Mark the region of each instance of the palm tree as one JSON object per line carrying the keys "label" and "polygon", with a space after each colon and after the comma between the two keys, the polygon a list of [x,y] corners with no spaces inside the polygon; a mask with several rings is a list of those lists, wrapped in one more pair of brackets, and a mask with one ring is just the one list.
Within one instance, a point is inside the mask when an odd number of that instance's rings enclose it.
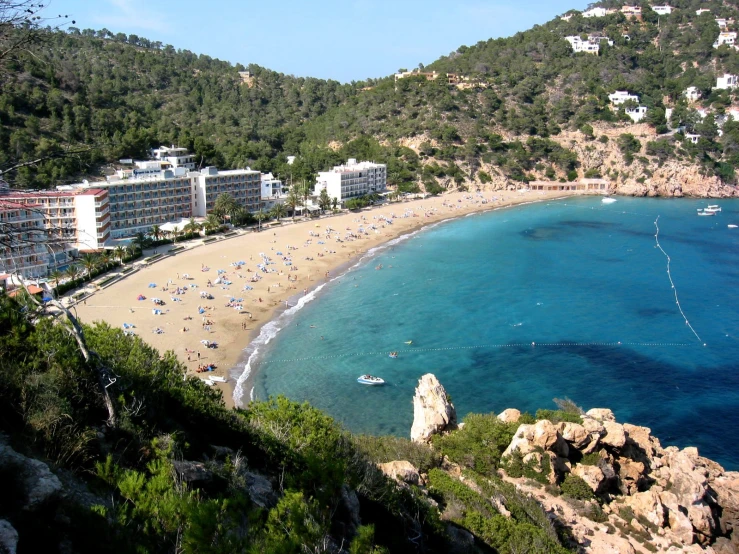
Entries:
{"label": "palm tree", "polygon": [[146,235],[142,232],[138,232],[132,242],[134,246],[143,252],[143,250],[147,242],[147,240]]}
{"label": "palm tree", "polygon": [[221,226],[217,216],[213,213],[207,215],[206,219],[203,225],[206,231],[212,231],[217,229]]}
{"label": "palm tree", "polygon": [[100,264],[106,269],[108,268],[111,262],[111,254],[109,250],[104,250],[100,253],[99,258]]}
{"label": "palm tree", "polygon": [[236,209],[238,205],[234,198],[228,193],[221,193],[216,199],[213,211],[223,223],[228,216],[229,219]]}
{"label": "palm tree", "polygon": [[161,239],[163,232],[159,225],[153,225],[151,229],[151,233],[157,241]]}
{"label": "palm tree", "polygon": [[70,264],[67,268],[65,272],[68,277],[74,282],[79,277],[80,273],[79,267],[74,264]]}
{"label": "palm tree", "polygon": [[63,277],[63,273],[61,272],[57,269],[56,269],[51,272],[49,276],[53,280],[55,284],[55,288],[58,288],[60,279]]}
{"label": "palm tree", "polygon": [[123,246],[119,245],[114,248],[114,254],[121,264],[123,264],[123,259],[125,255],[125,249]]}
{"label": "palm tree", "polygon": [[328,194],[327,189],[323,188],[319,196],[319,206],[323,213],[331,207],[331,199]]}
{"label": "palm tree", "polygon": [[300,193],[297,187],[293,186],[288,193],[284,205],[289,208],[292,213],[292,219],[295,219],[296,208],[301,205],[301,198]]}
{"label": "palm tree", "polygon": [[333,211],[337,209],[338,201],[338,200],[335,196],[331,201]]}
{"label": "palm tree", "polygon": [[87,274],[88,278],[91,278],[93,270],[94,270],[98,263],[98,261],[94,255],[87,253],[82,258],[81,262]]}
{"label": "palm tree", "polygon": [[285,206],[281,203],[276,203],[273,207],[271,211],[272,216],[276,219],[278,220],[286,215],[286,210]]}
{"label": "palm tree", "polygon": [[183,231],[187,234],[193,234],[197,233],[201,230],[202,226],[196,222],[194,218],[191,217],[188,223],[183,227]]}

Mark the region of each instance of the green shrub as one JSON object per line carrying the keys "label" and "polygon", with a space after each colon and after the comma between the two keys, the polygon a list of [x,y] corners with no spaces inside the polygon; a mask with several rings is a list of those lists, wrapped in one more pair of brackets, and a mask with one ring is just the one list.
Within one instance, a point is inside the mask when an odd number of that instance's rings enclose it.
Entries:
{"label": "green shrub", "polygon": [[567,181],[571,182],[576,180],[578,178],[578,174],[576,170],[572,170],[567,173]]}
{"label": "green shrub", "polygon": [[582,417],[578,414],[558,410],[538,409],[535,416],[536,420],[548,420],[554,423],[565,422],[582,423]]}
{"label": "green shrub", "polygon": [[569,473],[560,486],[563,495],[580,500],[589,500],[594,498],[594,493],[587,483],[581,478]]}
{"label": "green shrub", "polygon": [[599,464],[601,460],[601,455],[597,452],[593,452],[588,454],[583,455],[579,462],[581,465],[595,466]]}
{"label": "green shrub", "polygon": [[478,473],[485,475],[492,475],[498,467],[501,455],[510,443],[518,427],[519,423],[502,423],[495,414],[470,414],[465,419],[465,424],[463,428],[443,436],[436,436],[432,439],[434,446],[441,454],[446,455],[453,461],[466,468],[472,469]]}
{"label": "green shrub", "polygon": [[441,454],[425,444],[417,443],[405,438],[390,436],[357,435],[352,437],[356,447],[367,455],[369,459],[376,463],[385,463],[397,460],[406,460],[415,466],[421,473],[425,473],[441,464]]}

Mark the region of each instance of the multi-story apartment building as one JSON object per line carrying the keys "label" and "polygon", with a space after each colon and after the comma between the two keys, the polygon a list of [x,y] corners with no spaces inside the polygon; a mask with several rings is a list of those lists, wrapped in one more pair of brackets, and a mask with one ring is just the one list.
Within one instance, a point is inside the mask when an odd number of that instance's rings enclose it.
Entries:
{"label": "multi-story apartment building", "polygon": [[284,202],[288,193],[288,189],[281,180],[274,177],[272,173],[261,174],[261,200],[263,208],[269,210],[276,204]]}
{"label": "multi-story apartment building", "polygon": [[37,278],[46,276],[48,272],[48,253],[45,246],[46,238],[42,213],[34,204],[25,204],[0,198],[0,272],[11,274],[18,274],[27,279]]}
{"label": "multi-story apartment building", "polygon": [[153,225],[160,225],[172,220],[191,217],[192,213],[192,191],[191,178],[183,167],[178,169],[161,171],[157,174],[146,174],[137,178],[121,179],[116,177],[106,182],[84,183],[71,186],[80,189],[100,188],[107,191],[110,205],[110,237],[115,239],[134,235],[139,232],[149,232]]}
{"label": "multi-story apartment building", "polygon": [[372,162],[365,161],[357,163],[357,159],[349,159],[346,165],[336,166],[328,172],[319,172],[315,188],[315,194],[319,195],[322,189],[326,190],[330,198],[335,198],[342,203],[349,199],[363,196],[385,190],[387,174],[385,164],[376,164]]}
{"label": "multi-story apartment building", "polygon": [[12,191],[0,196],[0,200],[31,206],[41,215],[47,238],[47,252],[50,264],[66,263],[74,255],[80,251],[93,251],[101,249],[110,237],[110,210],[107,191],[101,188],[77,189],[60,186],[58,190],[32,191]]}
{"label": "multi-story apartment building", "polygon": [[261,203],[261,175],[259,171],[248,169],[244,169],[220,171],[214,167],[206,167],[202,171],[189,173],[192,179],[192,212],[194,216],[203,217],[214,209],[216,198],[223,193],[229,193],[236,202],[252,213],[259,210]]}

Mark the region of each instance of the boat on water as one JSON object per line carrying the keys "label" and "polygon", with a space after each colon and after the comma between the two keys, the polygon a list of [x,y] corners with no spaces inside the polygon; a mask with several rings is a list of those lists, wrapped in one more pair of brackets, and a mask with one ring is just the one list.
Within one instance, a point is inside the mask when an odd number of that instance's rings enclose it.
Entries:
{"label": "boat on water", "polygon": [[374,376],[367,374],[357,377],[357,382],[361,384],[368,385],[382,385],[386,383],[382,378]]}
{"label": "boat on water", "polygon": [[398,352],[390,352],[389,355],[390,358],[397,358],[398,356]]}
{"label": "boat on water", "polygon": [[704,210],[704,211],[715,212],[713,213],[720,212],[721,212],[721,207],[718,205],[708,205]]}
{"label": "boat on water", "polygon": [[715,216],[716,214],[716,212],[698,209],[697,214],[699,216]]}
{"label": "boat on water", "polygon": [[727,228],[737,228],[738,226],[734,224],[728,224]]}
{"label": "boat on water", "polygon": [[602,203],[607,204],[617,202],[617,199],[609,197],[605,197],[603,198],[602,199]]}

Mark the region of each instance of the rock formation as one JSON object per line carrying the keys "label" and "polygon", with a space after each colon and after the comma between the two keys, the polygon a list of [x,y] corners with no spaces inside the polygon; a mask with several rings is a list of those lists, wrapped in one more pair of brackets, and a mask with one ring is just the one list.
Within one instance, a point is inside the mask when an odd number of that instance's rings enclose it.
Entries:
{"label": "rock formation", "polygon": [[411,431],[411,440],[418,442],[427,442],[432,435],[455,429],[457,428],[456,412],[454,407],[449,401],[448,396],[444,388],[433,374],[425,374],[419,381],[413,401],[414,409],[414,419]]}

